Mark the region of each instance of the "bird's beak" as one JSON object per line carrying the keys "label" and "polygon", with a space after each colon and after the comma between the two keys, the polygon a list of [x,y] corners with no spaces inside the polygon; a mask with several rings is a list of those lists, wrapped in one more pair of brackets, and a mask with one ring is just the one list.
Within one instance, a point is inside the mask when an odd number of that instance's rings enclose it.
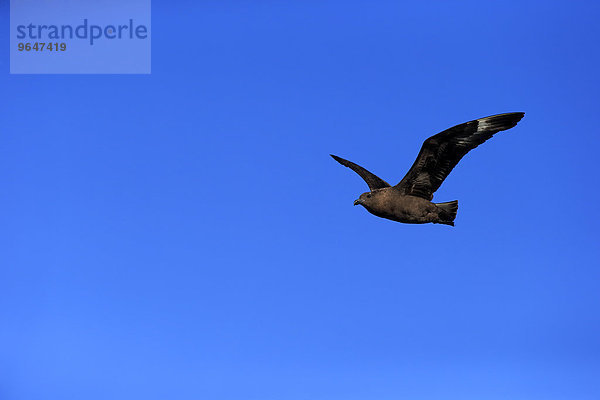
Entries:
{"label": "bird's beak", "polygon": [[354,206],[361,204],[362,204],[362,200],[358,199],[356,200],[355,200],[353,204],[354,204]]}

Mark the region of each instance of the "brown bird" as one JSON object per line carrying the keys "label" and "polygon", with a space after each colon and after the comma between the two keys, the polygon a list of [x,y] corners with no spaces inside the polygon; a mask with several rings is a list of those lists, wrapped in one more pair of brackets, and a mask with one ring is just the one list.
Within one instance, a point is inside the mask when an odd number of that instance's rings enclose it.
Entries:
{"label": "brown bird", "polygon": [[376,216],[400,222],[416,224],[431,223],[445,224],[453,226],[458,207],[458,201],[439,203],[431,202],[434,193],[458,163],[468,152],[492,137],[495,133],[512,128],[523,118],[524,112],[515,112],[496,115],[478,119],[452,127],[425,140],[416,160],[404,178],[397,185],[392,186],[367,170],[356,164],[334,155],[330,155],[338,162],[356,172],[368,184],[370,191],[362,194],[353,204],[360,205]]}

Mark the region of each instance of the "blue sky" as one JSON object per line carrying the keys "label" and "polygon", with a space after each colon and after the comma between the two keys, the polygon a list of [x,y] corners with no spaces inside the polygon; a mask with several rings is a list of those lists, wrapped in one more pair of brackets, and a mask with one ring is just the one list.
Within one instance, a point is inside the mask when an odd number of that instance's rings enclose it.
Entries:
{"label": "blue sky", "polygon": [[[288,1],[170,2],[152,1],[152,75],[8,75],[8,50],[0,58],[0,183],[0,342],[0,397],[7,400],[64,399],[341,399],[506,399],[583,400],[600,398],[600,313],[597,188],[600,7],[597,2],[517,1],[496,2]],[[465,157],[436,194],[436,201],[460,200],[456,226],[405,225],[377,218],[351,203],[367,188],[360,178],[328,157],[330,152],[355,161],[391,182],[398,182],[413,162],[424,138],[456,124],[490,114],[523,110],[527,115],[515,129],[501,133]],[[8,4],[3,3],[0,17],[8,27]],[[8,44],[8,29],[1,30],[0,40]]]}

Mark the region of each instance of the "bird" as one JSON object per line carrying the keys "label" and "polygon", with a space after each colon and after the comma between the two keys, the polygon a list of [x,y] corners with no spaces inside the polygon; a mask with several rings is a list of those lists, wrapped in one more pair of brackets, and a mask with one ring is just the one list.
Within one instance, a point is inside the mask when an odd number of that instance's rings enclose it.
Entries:
{"label": "bird", "polygon": [[454,226],[458,208],[458,200],[439,203],[432,202],[433,195],[460,160],[470,151],[485,142],[497,133],[514,127],[524,116],[524,112],[511,112],[484,117],[457,125],[432,136],[425,140],[417,157],[410,169],[401,181],[393,186],[357,164],[332,154],[333,159],[357,173],[367,184],[370,190],[360,195],[353,205],[362,205],[369,213],[379,217],[407,224],[421,224],[430,223]]}

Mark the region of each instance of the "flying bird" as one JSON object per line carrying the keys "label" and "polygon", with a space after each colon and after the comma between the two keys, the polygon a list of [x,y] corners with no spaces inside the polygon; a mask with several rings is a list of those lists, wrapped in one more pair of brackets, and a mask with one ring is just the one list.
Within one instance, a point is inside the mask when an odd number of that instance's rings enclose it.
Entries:
{"label": "flying bird", "polygon": [[458,208],[458,200],[441,203],[432,203],[433,194],[462,158],[470,151],[486,141],[498,132],[512,128],[523,118],[524,113],[516,112],[495,115],[456,125],[425,140],[415,161],[406,175],[397,185],[393,186],[357,164],[331,154],[335,160],[357,173],[369,186],[370,191],[360,195],[353,205],[362,205],[369,212],[379,217],[405,223],[417,224],[434,223],[454,226],[454,222]]}

